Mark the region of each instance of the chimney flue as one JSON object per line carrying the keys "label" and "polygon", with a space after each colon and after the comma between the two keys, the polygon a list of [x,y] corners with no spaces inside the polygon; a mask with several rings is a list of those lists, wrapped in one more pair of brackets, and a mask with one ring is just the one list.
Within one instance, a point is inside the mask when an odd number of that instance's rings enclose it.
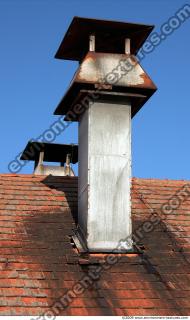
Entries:
{"label": "chimney flue", "polygon": [[[108,252],[116,250],[121,239],[129,239],[124,250],[132,250],[131,199],[131,119],[156,90],[155,85],[139,64],[135,55],[152,30],[153,26],[80,18],[75,16],[65,36],[55,58],[78,60],[80,64],[69,89],[54,113],[66,115],[66,120],[71,120],[68,115],[73,113],[73,121],[79,121],[79,172],[78,201],[78,231],[77,236],[81,246],[92,252]],[[76,105],[83,107],[81,113],[75,113]],[[84,106],[84,98],[89,104]],[[97,98],[91,99],[92,95]],[[126,66],[130,66],[127,71]]]}

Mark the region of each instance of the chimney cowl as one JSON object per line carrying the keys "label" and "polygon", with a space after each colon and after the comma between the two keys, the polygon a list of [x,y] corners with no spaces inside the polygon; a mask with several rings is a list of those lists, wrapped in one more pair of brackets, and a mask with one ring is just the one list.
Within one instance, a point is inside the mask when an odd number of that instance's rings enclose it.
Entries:
{"label": "chimney cowl", "polygon": [[[24,150],[20,158],[22,160],[30,160],[35,162],[34,167],[34,174],[39,175],[46,175],[50,174],[59,176],[63,176],[67,175],[70,176],[74,176],[74,173],[71,167],[71,163],[76,164],[78,161],[78,145],[74,144],[56,144],[43,142],[33,141],[29,141]],[[48,165],[44,164],[44,162],[59,162],[61,166]]]}
{"label": "chimney cowl", "polygon": [[148,25],[133,23],[116,21],[95,19],[89,18],[79,17],[75,16],[72,21],[62,41],[58,50],[55,55],[55,58],[60,59],[71,60],[75,60],[82,61],[85,55],[89,49],[89,35],[95,35],[96,39],[96,51],[106,53],[124,53],[125,39],[129,38],[130,40],[131,46],[130,50],[132,55],[136,55],[138,51],[142,46],[154,28],[154,25]]}
{"label": "chimney cowl", "polygon": [[105,92],[111,96],[112,102],[119,96],[124,100],[130,97],[131,103],[131,116],[134,116],[157,89],[154,83],[143,69],[135,56],[153,29],[154,25],[147,25],[105,20],[89,19],[88,18],[74,17],[55,56],[57,59],[79,60],[80,64],[69,88],[53,114],[60,115],[66,115],[65,121],[79,121],[81,113],[79,109],[75,112],[75,106],[81,105],[81,110],[85,108],[84,102],[91,96],[99,94],[101,100]]}

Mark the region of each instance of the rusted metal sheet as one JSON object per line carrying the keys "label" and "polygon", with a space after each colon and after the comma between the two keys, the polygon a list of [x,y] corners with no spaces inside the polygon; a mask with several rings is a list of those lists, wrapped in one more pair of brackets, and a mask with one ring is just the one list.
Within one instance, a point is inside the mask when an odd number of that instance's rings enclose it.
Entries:
{"label": "rusted metal sheet", "polygon": [[77,60],[81,61],[83,59],[84,55],[89,49],[89,35],[95,35],[96,39],[96,52],[125,53],[125,39],[128,38],[130,39],[131,54],[136,54],[147,38],[154,27],[153,25],[148,25],[115,21],[104,20],[84,18],[78,17],[74,17],[56,54],[55,57],[59,59]]}
{"label": "rusted metal sheet", "polygon": [[118,87],[137,87],[147,89],[156,89],[156,87],[145,71],[143,69],[138,62],[135,56],[123,54],[109,54],[93,52],[88,52],[88,53],[81,64],[74,78],[74,82],[94,84],[99,84],[99,90],[103,85],[103,89],[106,89],[105,85],[112,85],[107,87],[108,89],[112,89],[113,86]]}
{"label": "rusted metal sheet", "polygon": [[[136,93],[129,92],[125,93],[101,90],[102,91],[96,90],[80,90],[79,94],[77,95],[76,96],[74,100],[69,104],[69,100],[72,97],[68,97],[67,102],[67,104],[64,98],[57,109],[55,114],[59,114],[59,112],[66,115],[64,119],[66,121],[79,121],[81,114],[76,114],[76,112],[74,112],[74,108],[80,104],[83,106],[88,99],[88,97],[92,97],[94,95],[99,96],[99,99],[94,100],[94,102],[99,100],[100,99],[108,102],[112,102],[116,103],[119,102],[125,104],[127,98],[129,98],[131,102],[131,117],[134,117],[135,115],[148,99],[149,98],[145,95]],[[84,111],[85,113],[85,108],[82,109],[82,115]]]}
{"label": "rusted metal sheet", "polygon": [[[123,97],[128,94],[131,96],[132,117],[137,113],[144,104],[152,95],[157,89],[155,85],[148,75],[140,65],[135,56],[123,54],[109,54],[92,52],[88,52],[76,73],[67,92],[55,110],[55,114],[67,114],[69,110],[73,110],[77,104],[81,104],[85,96],[84,91],[89,92],[94,90],[94,94],[98,94],[102,95],[102,91],[107,91],[108,93],[119,94],[123,94]],[[71,121],[78,121],[77,113],[75,118]],[[136,97],[141,94],[141,99]],[[86,96],[88,96],[87,92]]]}

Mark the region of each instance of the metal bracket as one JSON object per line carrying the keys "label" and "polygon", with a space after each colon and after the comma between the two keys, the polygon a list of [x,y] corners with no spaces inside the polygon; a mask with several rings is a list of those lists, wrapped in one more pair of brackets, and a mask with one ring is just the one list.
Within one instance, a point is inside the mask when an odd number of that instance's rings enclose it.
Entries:
{"label": "metal bracket", "polygon": [[67,154],[66,158],[65,169],[65,175],[70,176],[71,174],[71,154]]}
{"label": "metal bracket", "polygon": [[44,158],[44,151],[40,151],[39,156],[39,157],[38,161],[35,161],[34,168],[34,170],[39,166],[43,164]]}
{"label": "metal bracket", "polygon": [[130,54],[131,52],[131,42],[129,38],[126,38],[125,41],[125,54]]}
{"label": "metal bracket", "polygon": [[89,51],[95,51],[95,34],[94,36],[93,34],[89,36]]}

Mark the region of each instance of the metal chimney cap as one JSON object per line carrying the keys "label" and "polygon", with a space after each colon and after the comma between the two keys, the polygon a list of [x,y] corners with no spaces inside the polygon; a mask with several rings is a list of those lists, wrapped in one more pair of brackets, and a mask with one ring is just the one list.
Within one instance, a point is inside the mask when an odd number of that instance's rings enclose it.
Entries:
{"label": "metal chimney cap", "polygon": [[80,61],[88,51],[89,45],[89,37],[92,33],[96,35],[96,52],[113,53],[124,53],[125,39],[130,37],[131,41],[131,54],[136,54],[147,38],[155,26],[149,25],[130,23],[115,21],[105,20],[89,19],[91,18],[74,17],[55,56],[56,59],[76,60]]}
{"label": "metal chimney cap", "polygon": [[42,142],[34,141],[29,141],[24,150],[20,158],[22,160],[27,160],[38,161],[40,152],[44,152],[44,159],[42,160],[49,162],[61,162],[65,163],[66,161],[67,154],[71,154],[71,163],[75,164],[76,163],[78,162],[78,145],[74,144],[55,144]]}

